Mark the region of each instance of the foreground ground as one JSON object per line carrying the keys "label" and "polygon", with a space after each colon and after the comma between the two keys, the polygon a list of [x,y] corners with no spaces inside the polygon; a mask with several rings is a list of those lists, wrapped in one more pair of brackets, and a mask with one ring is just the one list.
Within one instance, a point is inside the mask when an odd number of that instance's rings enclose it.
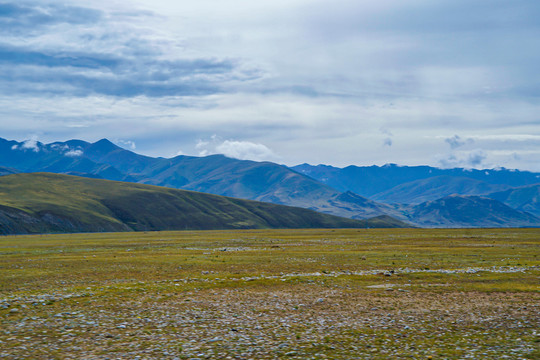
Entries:
{"label": "foreground ground", "polygon": [[2,237],[0,241],[0,358],[11,359],[295,359],[387,359],[391,358],[450,359],[536,359],[540,357],[540,229],[483,230],[296,230],[127,233]]}

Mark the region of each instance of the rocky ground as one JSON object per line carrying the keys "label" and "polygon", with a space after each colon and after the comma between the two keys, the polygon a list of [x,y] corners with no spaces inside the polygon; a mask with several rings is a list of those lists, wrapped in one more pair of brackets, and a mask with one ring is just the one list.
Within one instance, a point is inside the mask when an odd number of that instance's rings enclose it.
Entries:
{"label": "rocky ground", "polygon": [[316,285],[275,286],[267,290],[259,287],[239,289],[212,289],[187,291],[145,292],[143,287],[119,294],[111,293],[97,295],[90,289],[85,293],[65,297],[61,294],[13,299],[3,302],[0,358],[7,359],[267,359],[286,358],[309,359],[386,359],[390,358],[485,359],[535,359],[540,341],[540,296],[527,294],[460,292],[412,292],[403,287],[395,288],[387,285],[363,289],[327,288]]}

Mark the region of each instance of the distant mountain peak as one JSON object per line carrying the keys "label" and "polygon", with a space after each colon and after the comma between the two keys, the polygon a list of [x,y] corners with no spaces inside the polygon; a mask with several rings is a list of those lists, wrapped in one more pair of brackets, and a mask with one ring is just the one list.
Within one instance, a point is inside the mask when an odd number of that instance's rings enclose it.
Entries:
{"label": "distant mountain peak", "polygon": [[119,148],[118,146],[113,143],[109,140],[105,138],[103,138],[92,144],[94,146],[102,148],[107,148],[114,149]]}
{"label": "distant mountain peak", "polygon": [[114,151],[122,149],[107,139],[104,138],[96,142],[89,145],[86,149],[85,153],[90,154],[95,159],[96,156],[100,157],[108,154]]}

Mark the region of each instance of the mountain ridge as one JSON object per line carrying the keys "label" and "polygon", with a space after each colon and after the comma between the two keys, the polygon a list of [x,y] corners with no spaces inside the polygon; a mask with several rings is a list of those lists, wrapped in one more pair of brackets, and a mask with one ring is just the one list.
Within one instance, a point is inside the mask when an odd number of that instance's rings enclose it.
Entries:
{"label": "mountain ridge", "polygon": [[[482,170],[454,169],[441,169],[424,166],[411,167],[394,165],[359,167],[351,165],[342,169],[326,165],[313,166],[304,164],[291,168],[270,162],[261,162],[234,159],[219,155],[200,157],[180,155],[172,158],[154,158],[138,154],[118,146],[106,139],[91,143],[80,140],[43,144],[36,141],[17,142],[0,139],[0,166],[15,172],[33,172],[42,171],[160,186],[305,208],[333,215],[357,219],[365,219],[377,216],[388,216],[419,225],[426,219],[410,217],[414,214],[433,218],[429,213],[415,211],[415,206],[451,195],[477,195],[488,196],[500,191],[514,188],[516,184],[523,186],[540,181],[540,174],[502,169]],[[493,209],[501,209],[501,226],[520,226],[516,216],[510,216],[505,223],[502,208],[482,203]],[[440,217],[439,227],[449,227],[456,225],[450,213],[448,217]],[[514,209],[519,211],[534,210],[536,205]],[[505,205],[519,206],[508,200]],[[479,227],[484,224],[481,219],[477,219]]]}
{"label": "mountain ridge", "polygon": [[339,168],[327,165],[319,165],[315,166],[304,163],[290,168],[318,180],[343,192],[350,191],[368,198],[402,184],[438,176],[447,176],[467,178],[485,182],[494,185],[501,184],[513,187],[535,184],[540,182],[540,174],[528,171],[501,169],[484,169],[480,170],[460,168],[444,169],[427,166],[401,166],[394,164],[387,164],[383,166],[359,166],[351,165],[343,168]]}
{"label": "mountain ridge", "polygon": [[508,222],[510,218],[514,227],[537,227],[540,222],[540,219],[531,214],[513,209],[506,205],[498,201],[489,198],[477,196],[468,196],[452,195],[443,198],[427,202],[417,205],[409,215],[410,219],[422,219],[421,221],[415,220],[414,223],[424,227],[435,227],[442,222],[450,224],[454,227],[468,227],[472,228],[483,227],[508,227]]}

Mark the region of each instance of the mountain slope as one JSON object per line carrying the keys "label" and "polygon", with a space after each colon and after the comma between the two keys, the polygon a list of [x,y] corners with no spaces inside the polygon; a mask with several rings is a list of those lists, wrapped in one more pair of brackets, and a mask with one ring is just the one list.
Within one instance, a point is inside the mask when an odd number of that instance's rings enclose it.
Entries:
{"label": "mountain slope", "polygon": [[311,209],[340,216],[344,216],[356,219],[362,219],[371,218],[375,216],[388,215],[399,219],[400,218],[404,220],[397,206],[392,206],[385,204],[379,203],[358,195],[352,192],[348,191],[346,192],[335,195],[330,198],[315,204]]}
{"label": "mountain slope", "polygon": [[515,209],[528,212],[536,216],[540,216],[540,184],[533,185],[515,188],[500,192],[491,193],[485,196],[504,203],[509,206]]}
{"label": "mountain slope", "polygon": [[19,172],[15,169],[10,168],[6,167],[1,167],[0,165],[0,176],[15,174]]}
{"label": "mountain slope", "polygon": [[213,155],[201,158],[184,156],[177,157],[169,160],[169,164],[159,171],[155,170],[151,178],[141,181],[155,185],[168,186],[179,185],[184,189],[255,200],[295,206],[299,206],[305,198],[314,199],[325,198],[335,195],[337,191],[306,176],[295,172],[284,166],[269,162],[258,162],[228,158],[222,155]]}
{"label": "mountain slope", "polygon": [[10,156],[0,156],[0,164],[15,165],[9,159],[16,157],[21,171],[45,171],[114,180],[120,180],[196,191],[220,195],[306,208],[344,217],[360,219],[383,215],[393,215],[392,210],[385,205],[365,200],[365,208],[357,198],[350,202],[344,198],[339,191],[284,166],[269,162],[258,162],[228,158],[222,155],[214,155],[203,157],[179,156],[170,159],[146,157],[118,147],[105,138],[95,143],[73,140],[44,145],[40,143],[31,144],[31,149],[26,143],[8,142],[3,146],[0,140],[0,153],[10,153]]}
{"label": "mountain slope", "polygon": [[441,223],[446,227],[531,227],[540,225],[540,219],[528,213],[517,211],[498,201],[484,197],[472,196],[458,196],[454,195],[433,201],[426,202],[416,206],[408,213],[408,217],[416,224],[425,227],[441,227]]}
{"label": "mountain slope", "polygon": [[102,180],[47,173],[34,173],[32,174],[17,174],[0,177],[0,233],[80,232],[93,231],[166,230],[201,229],[276,228],[299,228],[374,227],[378,225],[392,227],[396,226],[396,222],[387,222],[377,219],[373,222],[352,220],[319,213],[310,210],[246,200],[242,200],[207,194],[139,184]]}
{"label": "mountain slope", "polygon": [[[308,164],[302,164],[291,168],[342,192],[349,191],[370,198],[376,194],[382,193],[399,185],[419,180],[442,176],[465,178],[471,179],[494,185],[506,185],[510,187],[514,187],[535,184],[540,181],[540,173],[504,169],[486,169],[482,170],[457,168],[453,169],[442,169],[426,166],[400,166],[393,164],[389,164],[382,166],[368,166],[364,167],[352,166],[340,168],[324,165],[313,166]],[[444,197],[443,193],[439,197]]]}
{"label": "mountain slope", "polygon": [[91,146],[93,144],[78,140],[72,140],[64,143],[58,142],[45,145],[39,142],[32,143],[24,142],[9,141],[0,138],[0,166],[10,167],[20,172],[40,172],[71,173],[85,175],[112,180],[129,180],[129,177],[112,166],[108,164],[98,163],[84,156],[83,148]]}
{"label": "mountain slope", "polygon": [[481,195],[489,193],[508,189],[508,185],[504,185],[498,184],[494,185],[483,181],[462,177],[443,175],[414,181],[402,184],[380,193],[373,195],[370,199],[386,203],[393,203],[416,204],[437,199],[454,194],[465,195]]}

